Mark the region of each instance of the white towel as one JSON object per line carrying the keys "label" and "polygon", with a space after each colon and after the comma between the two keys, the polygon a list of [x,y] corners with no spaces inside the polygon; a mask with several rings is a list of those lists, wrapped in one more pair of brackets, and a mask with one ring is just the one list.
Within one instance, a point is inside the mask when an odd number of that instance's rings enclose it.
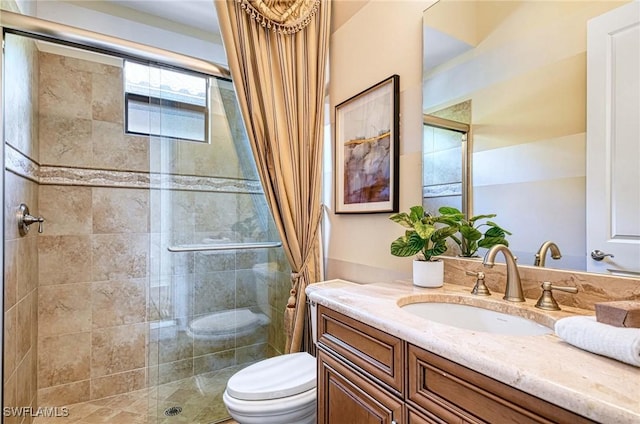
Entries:
{"label": "white towel", "polygon": [[558,320],[555,324],[555,331],[558,336],[567,342],[581,349],[612,358],[640,368],[640,328],[623,328],[597,322],[595,316],[573,316]]}

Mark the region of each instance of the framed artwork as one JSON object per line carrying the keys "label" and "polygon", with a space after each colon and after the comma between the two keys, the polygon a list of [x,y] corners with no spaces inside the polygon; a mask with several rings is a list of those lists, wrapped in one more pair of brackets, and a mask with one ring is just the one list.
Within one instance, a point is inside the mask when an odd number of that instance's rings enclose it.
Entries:
{"label": "framed artwork", "polygon": [[365,213],[398,212],[399,198],[399,75],[393,75],[336,106],[335,111],[335,213]]}

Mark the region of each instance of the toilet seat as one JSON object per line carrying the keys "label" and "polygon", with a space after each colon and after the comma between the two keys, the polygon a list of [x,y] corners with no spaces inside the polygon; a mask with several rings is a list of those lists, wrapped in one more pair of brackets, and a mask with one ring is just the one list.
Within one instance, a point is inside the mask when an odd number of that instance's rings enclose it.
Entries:
{"label": "toilet seat", "polygon": [[192,320],[188,325],[187,332],[192,337],[200,339],[219,340],[224,340],[235,337],[240,337],[252,333],[259,327],[268,323],[269,319],[263,313],[256,313],[246,308],[235,309],[220,311],[205,315]]}
{"label": "toilet seat", "polygon": [[254,401],[241,400],[231,397],[226,390],[223,394],[223,401],[229,413],[238,423],[247,424],[316,424],[316,405],[317,389],[315,388],[286,398]]}
{"label": "toilet seat", "polygon": [[230,396],[238,400],[257,401],[276,399],[294,396],[311,390],[316,387],[316,358],[305,352],[300,352],[273,357],[256,363],[236,373],[228,380],[226,392]]}

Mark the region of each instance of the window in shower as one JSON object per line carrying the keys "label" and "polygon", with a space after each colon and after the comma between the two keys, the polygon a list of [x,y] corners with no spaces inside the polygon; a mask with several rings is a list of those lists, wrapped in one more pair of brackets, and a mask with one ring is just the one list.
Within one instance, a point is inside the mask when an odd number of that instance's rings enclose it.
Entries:
{"label": "window in shower", "polygon": [[184,71],[152,64],[146,64],[126,60],[124,65],[125,91],[125,130],[127,134],[164,137],[174,139],[201,142],[209,142],[208,134],[209,76]]}

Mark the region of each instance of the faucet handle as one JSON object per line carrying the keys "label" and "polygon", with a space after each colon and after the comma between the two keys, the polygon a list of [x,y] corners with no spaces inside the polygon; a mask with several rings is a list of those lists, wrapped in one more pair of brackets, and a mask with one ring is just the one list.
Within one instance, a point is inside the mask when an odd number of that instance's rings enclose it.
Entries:
{"label": "faucet handle", "polygon": [[44,224],[45,218],[31,215],[29,209],[27,205],[23,203],[18,208],[16,216],[20,235],[23,236],[27,235],[29,230],[29,226],[35,223],[38,223],[38,233],[43,233],[44,227],[43,222]]}
{"label": "faucet handle", "polygon": [[540,285],[543,290],[542,293],[535,306],[540,309],[554,311],[562,310],[561,309],[558,304],[553,297],[552,290],[556,290],[571,293],[577,293],[578,289],[575,287],[565,287],[555,286],[548,282],[544,282]]}
{"label": "faucet handle", "polygon": [[491,294],[484,282],[485,276],[484,272],[481,271],[477,272],[470,271],[466,271],[467,276],[468,275],[477,277],[476,283],[471,292],[472,294],[480,296],[490,296]]}

